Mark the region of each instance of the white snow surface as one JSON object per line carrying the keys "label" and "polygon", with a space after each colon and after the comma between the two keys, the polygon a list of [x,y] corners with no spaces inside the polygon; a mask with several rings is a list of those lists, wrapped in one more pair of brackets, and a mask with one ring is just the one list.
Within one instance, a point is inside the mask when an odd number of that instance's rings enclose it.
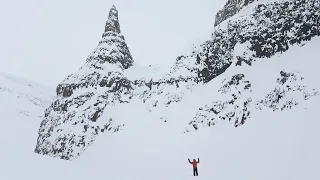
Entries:
{"label": "white snow surface", "polygon": [[33,82],[4,73],[0,73],[0,113],[1,117],[0,122],[1,122],[0,131],[0,142],[1,146],[0,155],[0,179],[7,180],[17,179],[14,176],[25,174],[25,171],[30,171],[29,166],[33,168],[37,165],[38,162],[33,160],[33,151],[37,138],[37,134],[42,117],[44,114],[44,109],[50,105],[55,95],[54,89],[49,88]]}
{"label": "white snow surface", "polygon": [[[42,110],[48,106],[51,102],[55,95],[54,89],[47,87],[37,83],[26,80],[22,78],[16,77],[15,76],[0,72],[0,96],[1,101],[0,105],[4,107],[0,109],[4,112],[7,110],[11,110],[14,108],[17,112],[24,111],[28,115],[28,111],[31,107],[33,108],[37,108]],[[11,107],[12,104],[15,107]],[[31,110],[30,113],[34,113]]]}
{"label": "white snow surface", "polygon": [[[40,105],[35,105],[28,100],[16,97],[21,91],[50,102],[51,91],[44,91],[40,88],[31,87],[24,81],[12,81],[5,76],[1,75],[0,108],[1,113],[0,150],[0,179],[9,180],[31,179],[36,180],[65,180],[70,179],[85,180],[89,179],[136,180],[160,180],[195,179],[192,175],[192,166],[188,163],[188,159],[200,158],[199,175],[196,179],[209,180],[213,179],[234,180],[284,180],[319,179],[318,166],[320,159],[320,143],[318,139],[320,122],[318,116],[320,96],[315,96],[288,110],[273,112],[269,109],[251,111],[251,117],[243,126],[236,128],[228,121],[220,121],[217,125],[186,133],[182,133],[194,116],[199,107],[226,98],[217,92],[225,80],[236,74],[243,73],[252,85],[252,98],[262,98],[267,93],[274,89],[280,71],[297,72],[304,78],[304,84],[311,89],[315,88],[320,90],[320,83],[317,79],[320,75],[318,70],[320,38],[316,37],[302,47],[293,46],[286,53],[277,55],[269,59],[260,59],[251,66],[236,67],[232,65],[226,72],[205,85],[194,87],[191,92],[186,92],[180,103],[173,104],[170,109],[158,108],[150,113],[139,100],[117,107],[113,107],[113,114],[125,122],[125,129],[115,133],[106,133],[97,137],[95,143],[79,158],[73,161],[67,161],[36,154],[34,152],[39,124],[45,108]],[[167,112],[167,122],[159,121],[163,111]],[[22,115],[16,111],[20,108],[29,111],[28,115]],[[241,53],[240,44],[235,52]]]}

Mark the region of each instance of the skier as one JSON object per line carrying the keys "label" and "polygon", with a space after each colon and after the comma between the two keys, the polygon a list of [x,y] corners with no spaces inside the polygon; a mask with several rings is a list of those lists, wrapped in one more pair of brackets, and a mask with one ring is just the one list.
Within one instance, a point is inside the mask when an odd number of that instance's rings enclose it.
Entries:
{"label": "skier", "polygon": [[197,164],[200,162],[199,157],[197,162],[194,158],[192,162],[191,163],[190,159],[188,159],[189,163],[193,165],[193,172],[194,176],[198,176]]}

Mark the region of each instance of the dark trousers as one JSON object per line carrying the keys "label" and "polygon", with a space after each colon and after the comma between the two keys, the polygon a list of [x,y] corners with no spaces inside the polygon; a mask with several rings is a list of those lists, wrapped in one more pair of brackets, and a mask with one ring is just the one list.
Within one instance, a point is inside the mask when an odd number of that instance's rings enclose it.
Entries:
{"label": "dark trousers", "polygon": [[198,172],[197,168],[193,168],[193,172],[194,176],[198,176]]}

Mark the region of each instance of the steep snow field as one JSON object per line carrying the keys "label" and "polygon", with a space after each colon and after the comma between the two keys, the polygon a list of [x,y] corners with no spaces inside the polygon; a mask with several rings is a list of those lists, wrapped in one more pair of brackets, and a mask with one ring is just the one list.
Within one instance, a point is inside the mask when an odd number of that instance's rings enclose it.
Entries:
{"label": "steep snow field", "polygon": [[306,101],[301,101],[300,105],[284,111],[274,112],[270,109],[252,112],[252,118],[242,127],[236,128],[227,121],[219,122],[216,126],[209,128],[203,128],[197,132],[182,133],[181,124],[189,122],[199,104],[212,100],[219,99],[217,91],[223,79],[236,73],[245,73],[249,78],[255,91],[260,92],[254,95],[258,96],[263,95],[274,87],[276,78],[281,70],[300,72],[308,86],[319,89],[320,83],[314,78],[320,76],[316,69],[319,65],[317,48],[320,44],[320,38],[316,38],[302,47],[294,47],[287,53],[268,59],[257,61],[252,67],[232,68],[222,75],[203,87],[195,90],[179,104],[173,107],[167,123],[159,122],[154,114],[141,110],[138,104],[126,114],[120,113],[121,119],[128,119],[125,129],[113,135],[106,134],[98,137],[95,144],[79,159],[73,162],[80,164],[83,172],[92,167],[92,177],[102,172],[101,176],[112,179],[192,179],[192,168],[186,158],[200,158],[198,179],[266,179],[318,179],[317,164],[320,159],[318,154],[320,150],[319,133],[318,128],[320,124],[318,120],[319,95]]}
{"label": "steep snow field", "polygon": [[[195,179],[192,175],[192,168],[187,159],[200,158],[198,179],[208,180],[215,179],[233,180],[237,179],[246,180],[283,180],[320,179],[317,169],[320,159],[319,124],[318,113],[320,96],[315,96],[306,101],[301,101],[299,105],[292,108],[274,112],[270,109],[252,111],[251,117],[243,126],[236,128],[229,121],[219,121],[214,127],[203,127],[198,130],[187,133],[183,133],[194,116],[199,107],[216,100],[225,99],[217,91],[224,83],[220,83],[235,74],[244,73],[251,83],[254,91],[254,96],[260,97],[273,89],[280,71],[297,72],[305,78],[304,83],[310,88],[320,89],[320,84],[317,78],[320,74],[318,70],[319,64],[319,56],[320,38],[315,38],[301,47],[291,47],[288,52],[275,56],[270,59],[262,59],[254,63],[252,67],[245,66],[229,68],[225,73],[203,86],[196,87],[190,93],[186,93],[181,103],[172,105],[166,122],[160,121],[159,117],[162,113],[161,109],[150,113],[140,102],[132,102],[129,109],[127,103],[114,109],[114,114],[126,124],[124,130],[114,133],[106,133],[97,137],[95,143],[79,158],[73,161],[67,161],[33,153],[40,121],[44,108],[50,104],[51,94],[41,88],[31,87],[24,83],[9,80],[5,76],[1,76],[0,107],[1,114],[0,149],[0,179],[9,180],[27,179],[38,180],[42,179],[51,180],[78,179],[76,180],[100,179],[125,180],[129,179],[140,180],[158,180]],[[40,98],[44,106],[35,104],[30,99]],[[27,97],[31,96],[36,98],[18,98],[21,92],[27,92]],[[39,92],[46,92],[42,96]],[[21,113],[20,109],[28,113]]]}
{"label": "steep snow field", "polygon": [[36,156],[33,154],[34,145],[36,142],[38,128],[41,122],[41,119],[44,113],[44,109],[49,106],[54,97],[54,90],[32,82],[3,73],[0,73],[0,113],[1,117],[0,136],[0,142],[1,146],[0,151],[0,179],[6,180],[18,179],[31,170],[27,168],[37,166],[37,161],[32,158]]}

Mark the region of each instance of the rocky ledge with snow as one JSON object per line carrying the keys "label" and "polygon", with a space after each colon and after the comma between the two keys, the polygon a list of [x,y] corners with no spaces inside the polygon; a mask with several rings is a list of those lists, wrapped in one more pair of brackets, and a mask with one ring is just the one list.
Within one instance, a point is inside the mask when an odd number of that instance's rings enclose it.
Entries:
{"label": "rocky ledge with snow", "polygon": [[251,89],[256,89],[251,84],[249,80],[246,79],[244,74],[236,74],[218,90],[222,94],[227,95],[226,101],[215,101],[210,104],[200,107],[196,115],[189,124],[193,128],[189,128],[184,132],[188,132],[192,130],[197,130],[201,127],[207,126],[209,127],[213,126],[223,120],[230,121],[236,127],[243,125],[250,117],[251,119],[250,113],[256,109],[261,110],[268,108],[272,109],[274,111],[281,111],[286,110],[298,105],[303,101],[305,101],[314,96],[320,95],[320,91],[313,88],[311,89],[307,87],[303,77],[298,72],[292,73],[280,71],[279,76],[276,81],[276,86],[268,93],[263,97],[252,98],[253,93]]}

